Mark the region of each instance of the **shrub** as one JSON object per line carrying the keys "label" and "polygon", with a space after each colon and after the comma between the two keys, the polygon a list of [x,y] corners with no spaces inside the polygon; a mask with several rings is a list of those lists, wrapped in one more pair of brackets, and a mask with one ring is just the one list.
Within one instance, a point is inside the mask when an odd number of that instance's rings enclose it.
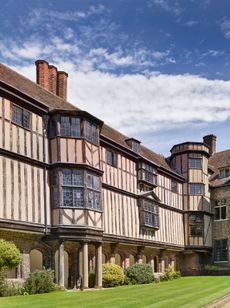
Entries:
{"label": "shrub", "polygon": [[173,267],[171,266],[169,266],[165,271],[165,272],[160,278],[161,281],[166,281],[176,279],[181,277],[181,275],[179,271],[175,271]]}
{"label": "shrub", "polygon": [[89,288],[94,288],[96,281],[96,276],[94,271],[91,271],[89,274]]}
{"label": "shrub", "polygon": [[28,278],[26,280],[24,285],[25,291],[29,293],[30,294],[47,293],[54,290],[55,286],[54,282],[53,281],[53,270],[52,272],[49,268],[48,270],[42,269],[44,270],[37,270],[33,272],[30,273]]}
{"label": "shrub", "polygon": [[102,267],[102,277],[103,287],[112,287],[116,286],[121,285],[124,283],[124,274],[123,270],[119,265],[113,264],[103,264]]}
{"label": "shrub", "polygon": [[153,282],[154,279],[152,269],[150,265],[146,264],[136,264],[129,267],[125,270],[125,277],[126,275],[125,283],[128,284],[145,284]]}
{"label": "shrub", "polygon": [[17,248],[14,243],[8,242],[2,239],[0,241],[0,269],[9,269],[15,267],[21,263],[22,258],[20,252]]}
{"label": "shrub", "polygon": [[5,271],[1,270],[0,273],[0,297],[12,296],[19,295],[25,294],[24,293],[24,289],[21,284],[20,286],[19,284],[12,281],[9,281],[6,279],[6,275],[7,276]]}
{"label": "shrub", "polygon": [[206,264],[204,267],[206,271],[210,272],[214,272],[219,270],[219,267],[215,265],[211,264]]}

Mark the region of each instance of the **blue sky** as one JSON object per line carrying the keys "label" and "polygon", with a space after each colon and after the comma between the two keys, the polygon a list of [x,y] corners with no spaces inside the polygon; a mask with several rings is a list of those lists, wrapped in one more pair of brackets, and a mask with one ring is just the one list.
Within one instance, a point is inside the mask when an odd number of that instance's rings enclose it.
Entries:
{"label": "blue sky", "polygon": [[104,1],[68,0],[31,1],[27,0],[8,0],[0,4],[0,61],[18,70],[31,79],[35,80],[34,60],[43,58],[69,73],[69,101],[99,117],[112,126],[140,140],[155,151],[168,155],[173,144],[189,140],[200,141],[205,134],[213,133],[217,135],[219,151],[230,147],[229,141],[230,115],[230,63],[229,59],[230,49],[230,0],[108,0]]}

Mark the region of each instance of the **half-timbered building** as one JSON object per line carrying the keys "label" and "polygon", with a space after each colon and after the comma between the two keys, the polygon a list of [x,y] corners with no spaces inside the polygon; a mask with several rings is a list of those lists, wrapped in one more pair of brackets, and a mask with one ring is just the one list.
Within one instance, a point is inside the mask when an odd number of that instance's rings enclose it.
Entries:
{"label": "half-timbered building", "polygon": [[[37,75],[37,84],[4,65],[0,65],[0,237],[14,242],[21,251],[23,258],[22,264],[8,273],[11,278],[26,278],[29,272],[44,266],[54,269],[57,282],[65,287],[75,287],[79,277],[82,277],[82,287],[87,289],[89,271],[96,270],[96,287],[102,287],[102,263],[110,262],[118,264],[125,268],[135,263],[149,263],[156,274],[162,272],[170,265],[184,271],[199,270],[203,264],[210,262],[214,245],[216,261],[221,261],[220,251],[230,233],[226,224],[226,235],[218,234],[218,222],[213,219],[213,213],[223,221],[227,216],[223,200],[229,202],[229,193],[226,181],[219,178],[219,170],[224,174],[229,166],[229,156],[224,166],[219,166],[218,153],[214,154],[215,135],[205,136],[203,142],[188,142],[176,145],[171,150],[171,156],[166,158],[143,146],[140,141],[122,134],[91,114],[78,108],[67,101],[67,74],[39,59],[36,63]],[[218,188],[221,182],[224,196],[218,196]],[[211,203],[210,191],[216,197]]]}

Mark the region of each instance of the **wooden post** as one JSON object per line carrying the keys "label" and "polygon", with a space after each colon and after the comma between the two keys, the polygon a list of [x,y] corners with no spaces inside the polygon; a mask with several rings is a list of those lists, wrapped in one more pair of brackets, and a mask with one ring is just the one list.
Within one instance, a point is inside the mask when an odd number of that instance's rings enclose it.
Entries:
{"label": "wooden post", "polygon": [[60,286],[64,287],[64,241],[60,241],[59,243],[58,252],[58,282]]}
{"label": "wooden post", "polygon": [[83,244],[83,289],[87,289],[88,287],[88,244],[89,243],[85,242]]}
{"label": "wooden post", "polygon": [[96,247],[96,287],[98,288],[102,288],[102,243],[99,243]]}

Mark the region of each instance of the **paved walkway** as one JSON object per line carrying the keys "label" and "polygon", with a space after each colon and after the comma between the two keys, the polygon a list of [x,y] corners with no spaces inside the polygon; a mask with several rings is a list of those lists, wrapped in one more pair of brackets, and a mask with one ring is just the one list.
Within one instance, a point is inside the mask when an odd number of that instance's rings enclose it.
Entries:
{"label": "paved walkway", "polygon": [[222,298],[212,303],[205,306],[204,308],[230,308],[230,295],[227,295]]}

